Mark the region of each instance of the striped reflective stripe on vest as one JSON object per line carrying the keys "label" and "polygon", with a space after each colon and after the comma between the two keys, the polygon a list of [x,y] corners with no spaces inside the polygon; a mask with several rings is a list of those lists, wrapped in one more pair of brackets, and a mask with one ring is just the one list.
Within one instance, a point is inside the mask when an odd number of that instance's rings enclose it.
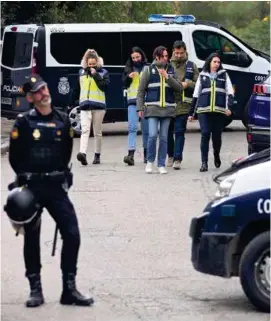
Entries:
{"label": "striped reflective stripe on vest", "polygon": [[80,103],[88,101],[105,105],[105,93],[99,89],[95,81],[92,77],[88,77],[87,75],[84,75],[80,76],[80,84],[81,88],[80,93],[80,100],[79,98]]}
{"label": "striped reflective stripe on vest", "polygon": [[[185,81],[188,80],[194,81],[193,80],[193,73],[194,73],[193,69],[194,67],[192,62],[188,60],[186,64]],[[192,103],[192,92],[189,97],[186,94],[186,90],[183,90],[182,93],[182,101],[188,103]]]}
{"label": "striped reflective stripe on vest", "polygon": [[130,86],[127,90],[127,99],[129,100],[136,99],[137,97],[138,88],[140,81],[140,76],[138,73],[132,80],[132,82]]}

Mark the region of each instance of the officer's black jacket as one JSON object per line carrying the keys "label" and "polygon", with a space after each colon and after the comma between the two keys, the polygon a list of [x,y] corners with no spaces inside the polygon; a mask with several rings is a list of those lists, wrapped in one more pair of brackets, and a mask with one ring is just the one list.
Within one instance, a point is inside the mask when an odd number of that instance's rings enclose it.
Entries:
{"label": "officer's black jacket", "polygon": [[37,109],[33,109],[23,114],[19,114],[16,119],[10,134],[9,161],[12,168],[16,174],[28,172],[35,173],[45,173],[55,171],[62,171],[67,170],[71,157],[73,145],[73,130],[71,126],[70,121],[67,115],[54,109],[50,114],[45,116],[40,114]]}

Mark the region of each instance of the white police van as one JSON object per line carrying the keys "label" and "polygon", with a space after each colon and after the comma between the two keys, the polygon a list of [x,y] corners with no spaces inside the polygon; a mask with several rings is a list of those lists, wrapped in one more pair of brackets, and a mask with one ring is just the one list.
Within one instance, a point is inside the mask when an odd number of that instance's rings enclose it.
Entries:
{"label": "white police van", "polygon": [[[22,86],[25,76],[33,72],[37,72],[47,81],[51,92],[54,105],[65,110],[67,106],[76,103],[71,101],[71,93],[78,78],[78,73],[82,56],[88,48],[94,48],[104,60],[104,66],[110,73],[111,82],[107,92],[107,111],[104,122],[124,121],[128,120],[121,76],[132,46],[140,46],[145,52],[150,63],[153,51],[158,45],[164,45],[171,52],[172,45],[175,40],[183,40],[187,45],[190,60],[194,61],[200,70],[203,66],[204,62],[210,53],[218,51],[221,55],[223,66],[227,69],[235,89],[236,106],[234,118],[243,120],[245,107],[249,99],[254,84],[263,80],[270,70],[269,56],[249,46],[221,26],[216,23],[196,20],[193,16],[159,15],[150,15],[148,23],[112,23],[77,24],[11,25],[5,27],[3,37],[3,49],[1,61],[2,82],[1,87],[1,116],[12,118],[20,112],[27,111],[30,107],[22,93]],[[74,121],[74,127],[78,128],[78,124]]]}

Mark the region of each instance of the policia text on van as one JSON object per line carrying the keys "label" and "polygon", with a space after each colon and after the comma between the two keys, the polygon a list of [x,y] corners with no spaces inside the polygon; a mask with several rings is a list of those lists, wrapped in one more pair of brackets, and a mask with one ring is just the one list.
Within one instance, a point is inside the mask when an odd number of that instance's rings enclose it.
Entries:
{"label": "policia text on van", "polygon": [[[132,47],[136,45],[144,50],[150,63],[152,59],[152,51],[160,44],[170,49],[175,40],[183,40],[187,45],[190,60],[194,62],[201,72],[205,59],[213,52],[219,52],[224,67],[228,73],[235,89],[235,107],[233,117],[245,121],[244,111],[252,91],[254,84],[259,82],[266,77],[270,68],[269,63],[270,57],[252,48],[219,25],[211,22],[198,21],[192,16],[175,16],[151,15],[148,20],[155,23],[136,24],[88,24],[22,25],[6,26],[3,35],[3,47],[1,65],[2,78],[1,97],[1,116],[13,118],[19,113],[30,109],[29,103],[20,93],[8,91],[5,89],[21,86],[24,78],[32,72],[38,72],[47,82],[51,93],[54,106],[65,109],[74,102],[70,101],[71,93],[77,81],[82,54],[90,47],[95,48],[104,59],[104,66],[108,71],[111,79],[111,83],[106,93],[107,111],[104,122],[127,121],[126,98],[123,93],[122,75],[127,57]],[[107,50],[111,46],[115,50]],[[70,45],[76,43],[75,47]]]}

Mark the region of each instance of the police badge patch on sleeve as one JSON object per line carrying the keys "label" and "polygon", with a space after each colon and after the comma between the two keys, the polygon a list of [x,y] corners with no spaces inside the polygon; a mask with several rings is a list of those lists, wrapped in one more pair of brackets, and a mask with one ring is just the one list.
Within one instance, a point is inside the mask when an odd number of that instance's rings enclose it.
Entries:
{"label": "police badge patch on sleeve", "polygon": [[65,95],[69,93],[70,91],[70,86],[68,80],[68,78],[66,77],[61,77],[58,84],[58,90],[60,94]]}
{"label": "police badge patch on sleeve", "polygon": [[18,138],[19,137],[19,133],[17,128],[14,128],[11,132],[11,138],[14,140]]}

